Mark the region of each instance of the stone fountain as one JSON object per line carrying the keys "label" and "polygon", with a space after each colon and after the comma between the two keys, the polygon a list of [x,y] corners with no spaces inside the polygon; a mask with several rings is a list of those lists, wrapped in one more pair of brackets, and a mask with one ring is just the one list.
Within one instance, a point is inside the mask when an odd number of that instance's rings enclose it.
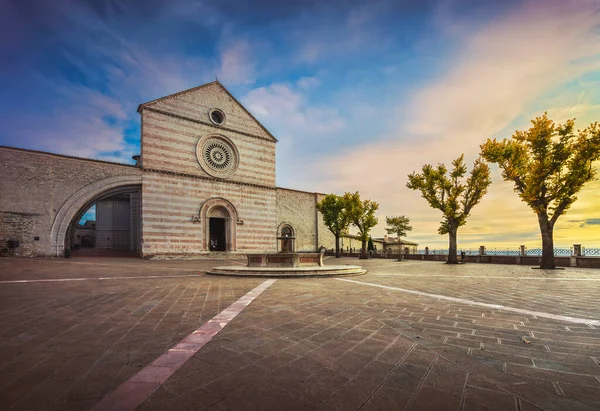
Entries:
{"label": "stone fountain", "polygon": [[215,267],[206,273],[217,275],[244,276],[269,277],[307,277],[358,275],[366,273],[366,270],[359,266],[355,265],[323,265],[323,259],[324,253],[304,252],[300,253],[291,251],[296,237],[289,235],[276,237],[278,240],[282,240],[282,251],[277,253],[257,253],[247,254],[247,262],[246,266],[225,266]]}

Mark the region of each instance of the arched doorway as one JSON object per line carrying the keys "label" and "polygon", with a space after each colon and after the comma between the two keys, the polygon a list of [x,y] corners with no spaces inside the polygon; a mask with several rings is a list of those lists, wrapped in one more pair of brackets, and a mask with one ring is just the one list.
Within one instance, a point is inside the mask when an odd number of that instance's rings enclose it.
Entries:
{"label": "arched doorway", "polygon": [[229,218],[227,211],[221,207],[215,207],[210,210],[208,218],[209,222],[209,251],[227,251],[227,221]]}
{"label": "arched doorway", "polygon": [[[117,249],[128,252],[139,253],[141,240],[141,220],[140,216],[141,202],[141,175],[139,176],[123,176],[113,177],[95,182],[81,189],[65,202],[57,214],[51,229],[51,240],[56,256],[64,256],[64,250],[82,246],[82,238],[87,237],[83,242],[86,246],[92,243],[95,249]],[[93,225],[95,229],[92,237],[91,230],[77,232],[83,216],[94,203],[102,209],[101,214],[109,217],[103,222],[95,221]],[[105,238],[100,242],[98,228],[104,229]],[[118,202],[117,209],[115,215],[115,206]],[[88,224],[88,230],[93,224]]]}
{"label": "arched doorway", "polygon": [[238,218],[237,210],[230,201],[220,198],[212,198],[207,200],[201,205],[200,212],[200,220],[202,224],[203,240],[203,250],[218,252],[236,251],[236,228],[237,224],[243,224]]}

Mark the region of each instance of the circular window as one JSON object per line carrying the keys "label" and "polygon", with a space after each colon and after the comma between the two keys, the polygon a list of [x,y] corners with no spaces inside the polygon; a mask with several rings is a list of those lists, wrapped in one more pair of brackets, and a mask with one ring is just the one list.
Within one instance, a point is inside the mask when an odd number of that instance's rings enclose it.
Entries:
{"label": "circular window", "polygon": [[209,174],[215,177],[225,178],[234,173],[238,165],[238,158],[237,151],[233,143],[223,136],[208,135],[199,140],[196,151],[198,161],[202,168]]}
{"label": "circular window", "polygon": [[210,119],[214,124],[218,125],[222,125],[225,121],[225,116],[224,112],[219,109],[214,108],[210,110],[209,115]]}

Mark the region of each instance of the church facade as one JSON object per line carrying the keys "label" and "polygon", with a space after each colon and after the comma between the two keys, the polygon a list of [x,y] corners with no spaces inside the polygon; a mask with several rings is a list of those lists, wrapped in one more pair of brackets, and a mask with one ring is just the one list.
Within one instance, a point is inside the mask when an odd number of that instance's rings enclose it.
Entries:
{"label": "church facade", "polygon": [[[320,246],[334,248],[334,238],[324,225],[315,205],[324,195],[276,187],[275,138],[220,82],[216,81],[140,105],[138,111],[141,117],[141,152],[134,166],[0,146],[0,238],[4,254],[29,256],[64,256],[66,250],[83,247],[105,250],[131,251],[144,258],[227,258],[253,252],[274,252],[293,247],[294,251],[317,251]],[[84,235],[79,220],[92,205],[96,205],[96,219],[93,236]],[[294,237],[292,242],[280,239],[286,236]]]}

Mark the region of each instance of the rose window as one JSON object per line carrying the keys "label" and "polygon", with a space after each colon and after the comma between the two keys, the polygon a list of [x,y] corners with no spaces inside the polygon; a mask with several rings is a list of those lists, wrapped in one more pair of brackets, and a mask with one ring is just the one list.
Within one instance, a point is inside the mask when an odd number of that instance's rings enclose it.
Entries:
{"label": "rose window", "polygon": [[228,140],[219,136],[211,136],[207,138],[202,138],[198,144],[197,153],[198,160],[203,169],[208,173],[216,177],[228,177],[234,172],[237,167],[237,156],[236,151],[232,143]]}

